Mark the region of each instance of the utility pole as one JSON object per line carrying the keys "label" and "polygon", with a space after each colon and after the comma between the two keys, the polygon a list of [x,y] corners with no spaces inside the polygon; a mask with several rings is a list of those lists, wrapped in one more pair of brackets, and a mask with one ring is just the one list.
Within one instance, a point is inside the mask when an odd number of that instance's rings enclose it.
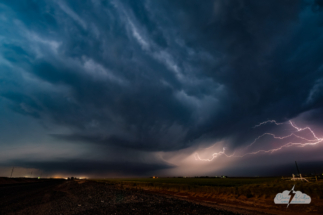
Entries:
{"label": "utility pole", "polygon": [[11,177],[12,177],[14,169],[14,167],[12,168]]}

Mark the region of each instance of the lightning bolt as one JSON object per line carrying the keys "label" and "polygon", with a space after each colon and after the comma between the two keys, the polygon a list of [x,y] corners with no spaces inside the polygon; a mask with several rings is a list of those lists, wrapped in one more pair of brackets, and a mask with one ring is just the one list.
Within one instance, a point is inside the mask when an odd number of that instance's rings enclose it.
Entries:
{"label": "lightning bolt", "polygon": [[[276,139],[284,139],[289,137],[294,136],[301,139],[311,142],[311,141],[315,141],[322,140],[322,138],[318,138],[312,130],[308,127],[303,128],[299,128],[292,123],[292,121],[289,121],[290,125],[297,130],[297,132],[301,131],[306,130],[308,129],[313,135],[315,138],[314,140],[310,140],[308,139],[295,134],[296,133],[292,133],[289,135],[281,137],[278,137],[271,133],[265,133],[259,136],[249,145],[245,148],[248,148],[253,145],[253,144],[257,142],[257,140],[266,135],[270,135],[274,137]],[[276,125],[285,124],[283,123],[276,123],[276,121],[274,120],[271,120],[261,123],[258,125],[256,126],[258,127],[263,124],[270,122],[274,122]],[[255,125],[254,129],[256,127]]]}
{"label": "lightning bolt", "polygon": [[[243,154],[241,155],[236,155],[233,153],[232,155],[228,155],[225,153],[225,149],[224,147],[222,151],[218,152],[212,154],[212,158],[208,159],[201,159],[197,152],[194,154],[195,160],[206,161],[211,161],[218,157],[222,155],[224,155],[227,157],[243,157],[249,155],[254,155],[260,153],[272,153],[280,150],[284,148],[288,148],[294,146],[300,147],[311,146],[315,145],[322,142],[323,138],[321,138],[317,137],[313,130],[309,127],[301,128],[297,127],[292,121],[289,121],[289,124],[297,131],[285,136],[281,137],[271,133],[265,133],[259,136],[250,144],[245,147],[245,149],[247,149],[251,146],[255,144],[258,140],[267,135],[271,136],[275,139],[280,139],[280,140],[288,138],[293,136],[302,140],[308,141],[305,143],[289,142],[277,148],[272,149],[268,150],[260,150]],[[303,131],[306,130],[310,131],[314,138],[315,139],[308,139],[298,135],[294,133],[298,132]],[[273,123],[276,125],[286,124],[284,123],[278,123],[274,120],[270,120],[263,122],[253,127],[254,128],[255,128],[268,123]]]}
{"label": "lightning bolt", "polygon": [[288,207],[295,195],[295,193],[294,189],[295,185],[294,185],[289,194],[291,196],[290,199],[289,204],[288,202],[287,209]]}
{"label": "lightning bolt", "polygon": [[260,127],[262,125],[269,123],[273,123],[277,125],[285,124],[283,123],[278,123],[274,120],[268,120],[263,122],[262,122],[259,124],[254,126],[253,128]]}
{"label": "lightning bolt", "polygon": [[195,160],[206,161],[211,161],[219,156],[224,155],[227,157],[231,157],[235,155],[234,154],[230,155],[227,155],[225,152],[225,148],[223,148],[223,150],[219,152],[215,153],[212,154],[212,158],[210,159],[205,159],[199,158],[201,157],[197,154],[199,153],[196,153],[194,154]]}

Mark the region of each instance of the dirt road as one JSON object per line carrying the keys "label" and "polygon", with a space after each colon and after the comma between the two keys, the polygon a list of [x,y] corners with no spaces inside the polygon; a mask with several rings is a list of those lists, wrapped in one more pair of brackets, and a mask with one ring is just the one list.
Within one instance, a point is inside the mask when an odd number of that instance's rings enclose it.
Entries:
{"label": "dirt road", "polygon": [[227,215],[236,214],[231,212],[217,209],[177,199],[154,194],[139,190],[121,190],[111,184],[107,184],[90,181],[76,181],[54,180],[47,180],[47,181],[36,183],[15,184],[7,185],[0,185],[0,214],[37,214],[42,215],[51,214],[55,215],[64,214],[129,214],[206,214],[220,214]]}

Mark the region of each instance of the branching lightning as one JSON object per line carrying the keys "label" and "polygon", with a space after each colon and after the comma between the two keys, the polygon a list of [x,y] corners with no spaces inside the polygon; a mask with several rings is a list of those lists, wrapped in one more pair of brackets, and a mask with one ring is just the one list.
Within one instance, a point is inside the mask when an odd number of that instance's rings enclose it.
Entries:
{"label": "branching lightning", "polygon": [[207,161],[211,161],[219,156],[224,155],[227,157],[231,157],[235,155],[234,154],[230,155],[227,155],[225,152],[225,148],[223,148],[223,150],[219,152],[215,153],[212,154],[212,158],[210,159],[201,159],[199,155],[197,154],[199,153],[196,153],[194,154],[195,158],[195,160]]}
{"label": "branching lightning", "polygon": [[[280,150],[284,148],[293,147],[291,146],[303,147],[317,144],[323,142],[323,138],[319,138],[310,127],[300,128],[295,125],[292,121],[289,121],[289,124],[297,131],[285,136],[281,137],[271,133],[265,133],[257,137],[252,143],[245,147],[245,149],[247,149],[253,145],[261,138],[267,135],[271,136],[275,139],[280,139],[280,140],[288,138],[293,136],[302,140],[307,141],[306,143],[290,142],[287,143],[277,148],[272,149],[268,150],[260,150],[252,152],[250,152],[240,155],[236,155],[233,153],[232,155],[228,155],[225,153],[225,149],[224,147],[222,151],[218,152],[212,154],[212,158],[208,159],[201,159],[197,152],[194,154],[195,160],[205,161],[209,161],[209,162],[222,155],[224,155],[227,157],[243,157],[247,155],[252,155],[260,153],[272,153]],[[299,135],[295,134],[297,132],[303,131],[306,130],[310,131],[314,138],[315,139],[308,139]],[[253,127],[254,128],[255,128],[268,123],[273,123],[276,125],[286,124],[284,123],[278,123],[274,120],[270,120],[263,122]]]}

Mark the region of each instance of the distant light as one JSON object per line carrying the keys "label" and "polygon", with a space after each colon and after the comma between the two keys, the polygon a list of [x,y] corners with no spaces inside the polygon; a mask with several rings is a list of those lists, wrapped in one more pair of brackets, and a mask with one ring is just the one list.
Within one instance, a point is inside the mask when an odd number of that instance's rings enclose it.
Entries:
{"label": "distant light", "polygon": [[37,178],[40,179],[40,177]]}

